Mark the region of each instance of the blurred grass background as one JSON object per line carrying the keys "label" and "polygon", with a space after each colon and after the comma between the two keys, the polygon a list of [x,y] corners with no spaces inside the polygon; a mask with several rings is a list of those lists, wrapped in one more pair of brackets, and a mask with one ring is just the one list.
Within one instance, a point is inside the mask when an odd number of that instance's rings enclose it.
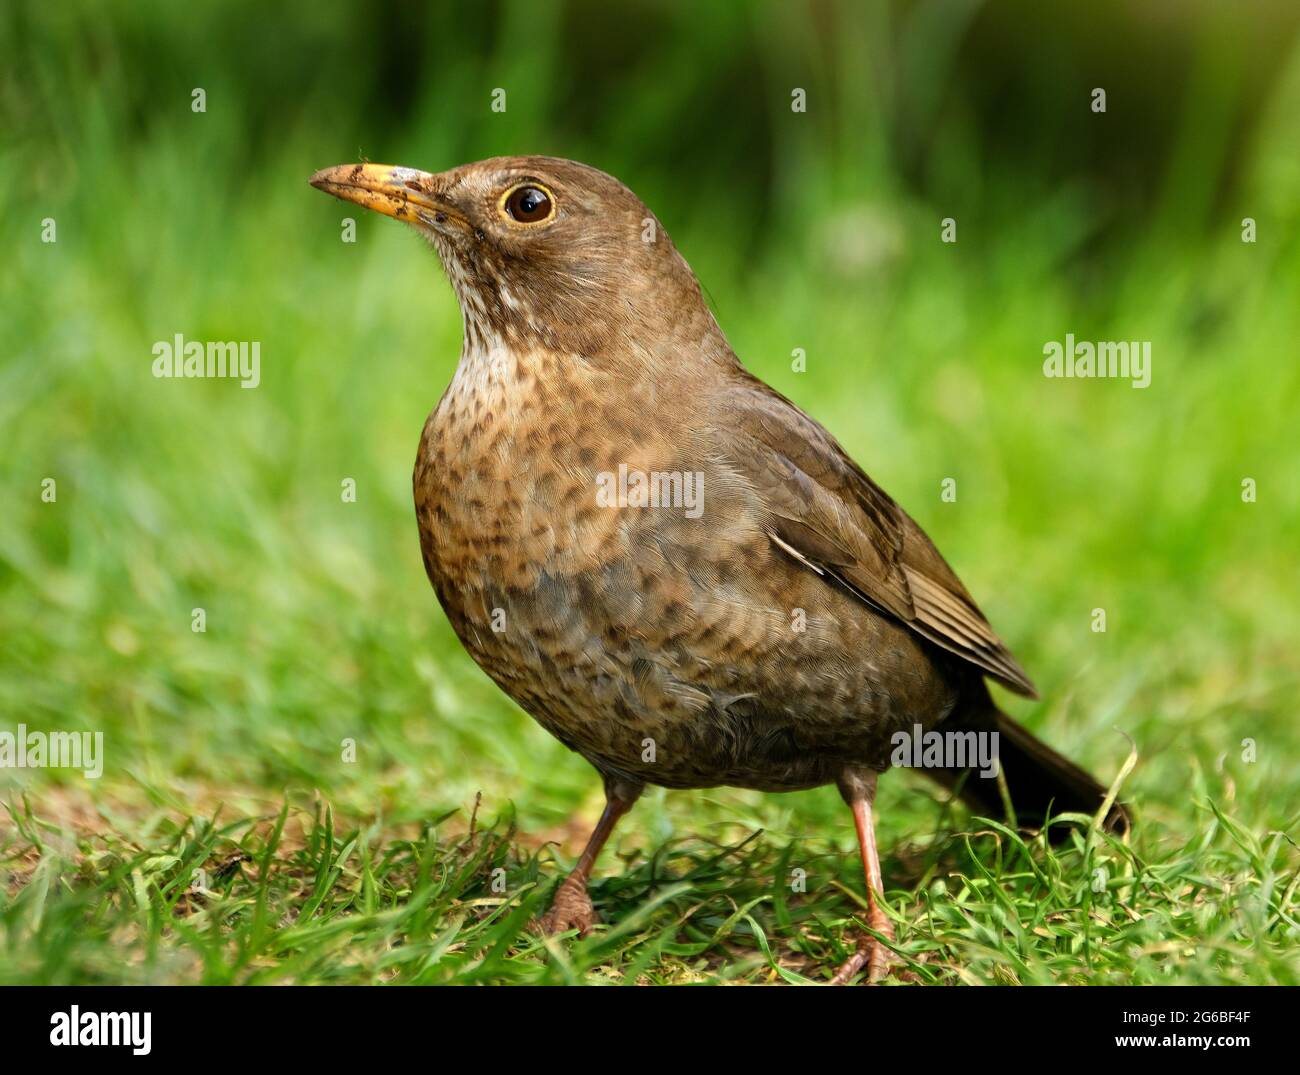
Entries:
{"label": "blurred grass background", "polygon": [[[432,252],[409,230],[325,198],[305,184],[316,168],[362,158],[438,170],[488,155],[538,152],[582,159],[622,178],[655,210],[703,281],[725,332],[747,366],[820,419],[931,534],[1043,691],[1043,703],[1007,707],[1109,780],[1135,741],[1141,761],[1126,787],[1147,853],[1222,840],[1211,799],[1259,841],[1279,830],[1291,872],[1300,779],[1297,536],[1300,531],[1300,50],[1294,4],[1103,3],[1063,10],[1021,0],[717,5],[554,3],[287,5],[13,2],[0,11],[0,244],[0,445],[0,727],[104,731],[107,771],[97,783],[65,770],[0,771],[0,795],[62,829],[143,848],[166,820],[229,805],[250,815],[323,796],[339,814],[399,829],[468,808],[479,790],[489,817],[516,808],[521,831],[568,847],[601,802],[595,775],[506,700],[463,654],[424,579],[411,507],[410,470],[420,429],[457,363],[460,317]],[[833,789],[796,795],[650,793],[621,845],[641,850],[694,833],[721,840],[763,827],[778,850],[812,838],[848,853],[853,830]],[[1153,341],[1152,387],[1043,378],[1042,345],[1065,336]],[[262,385],[153,379],[151,346],[178,333],[195,340],[260,340]],[[75,959],[56,972],[18,923],[39,855],[0,812],[0,846],[8,847],[9,978],[95,976]],[[898,774],[881,785],[882,847],[933,832],[945,812],[924,781]],[[939,242],[942,218],[957,219],[958,243]],[[356,217],[357,243],[339,241],[345,216]],[[807,90],[807,113],[790,111],[792,88]],[[1258,242],[1241,242],[1242,218],[1257,220]],[[1089,109],[1093,87],[1107,90],[1106,114]],[[1242,479],[1258,482],[1258,503],[1242,503]],[[207,610],[207,633],[190,631],[193,608]],[[1107,610],[1107,633],[1090,630],[1092,609]],[[356,479],[357,503],[341,502],[342,479]],[[357,740],[357,762],[339,761],[344,738]],[[938,496],[947,477],[958,479],[956,504]],[[57,243],[40,242],[43,219],[56,220]],[[807,373],[791,371],[792,349],[807,352]],[[58,501],[42,502],[41,480],[53,477]]]}

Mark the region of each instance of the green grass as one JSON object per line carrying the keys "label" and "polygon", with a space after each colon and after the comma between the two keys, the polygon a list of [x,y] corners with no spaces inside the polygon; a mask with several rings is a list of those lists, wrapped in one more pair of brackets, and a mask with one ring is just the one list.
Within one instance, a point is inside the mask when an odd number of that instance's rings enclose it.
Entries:
{"label": "green grass", "polygon": [[[940,129],[943,199],[925,200],[888,170],[880,145],[858,157],[830,149],[874,117],[845,110],[840,131],[798,126],[772,106],[772,202],[709,171],[688,177],[635,146],[672,143],[687,91],[648,81],[618,135],[583,137],[527,114],[482,145],[462,101],[377,144],[312,114],[337,99],[308,77],[295,108],[188,113],[189,69],[148,75],[120,27],[94,47],[94,81],[76,74],[76,48],[24,58],[29,107],[0,158],[0,238],[7,255],[0,334],[0,728],[103,731],[107,763],[98,782],[64,770],[0,771],[0,982],[760,982],[825,980],[853,945],[863,892],[849,816],[832,789],[779,797],[736,791],[646,793],[600,859],[593,895],[606,923],[591,938],[542,941],[525,928],[575,857],[601,806],[596,775],[504,698],[462,652],[423,578],[408,485],[419,429],[455,367],[460,320],[431,251],[396,223],[349,211],[305,185],[312,170],[364,154],[436,169],[485,152],[552,148],[608,166],[647,196],[707,286],[724,329],[747,365],[820,419],[932,535],[1043,691],[1042,703],[1002,700],[1038,733],[1109,781],[1138,753],[1121,792],[1139,816],[1127,842],[1081,834],[1057,849],[968,815],[914,774],[887,774],[877,803],[888,902],[911,975],[923,982],[1300,982],[1297,534],[1300,530],[1300,369],[1293,360],[1300,331],[1300,176],[1293,167],[1300,66],[1293,57],[1238,160],[1232,205],[1209,212],[1199,178],[1227,153],[1194,110],[1168,121],[1183,135],[1151,216],[1116,235],[1112,210],[1087,182],[1052,183],[996,168],[971,191],[973,131]],[[1153,386],[1045,380],[1041,346],[1064,335],[1153,340]],[[261,340],[262,386],[153,379],[151,345],[180,331],[190,338]],[[532,102],[558,68],[553,42],[510,85]],[[706,71],[707,59],[665,52],[669,70]],[[938,243],[938,220],[958,215],[959,243]],[[1239,242],[1240,216],[1260,218],[1259,243]],[[358,243],[338,241],[342,216],[357,216]],[[58,243],[38,242],[43,217],[58,219]],[[957,503],[939,499],[945,477],[958,479]],[[808,372],[791,372],[793,348],[807,351]],[[357,503],[339,498],[342,479],[356,479]],[[239,85],[238,72],[218,70],[213,87]],[[198,47],[178,28],[176,56]],[[725,25],[709,47],[732,49]]]}
{"label": "green grass", "polygon": [[[19,814],[9,862],[24,884],[0,911],[9,950],[0,983],[113,982],[515,984],[823,981],[855,944],[860,885],[853,857],[821,839],[789,839],[722,822],[716,838],[682,837],[618,855],[618,866],[592,890],[607,923],[587,938],[541,938],[528,930],[558,876],[554,854],[522,851],[512,817],[466,831],[446,817],[399,834],[379,822],[337,830],[331,811],[318,802],[259,817],[188,817],[166,807],[129,822],[112,813],[75,839],[47,822]],[[1093,984],[1180,982],[1265,984],[1294,981],[1295,881],[1288,842],[1278,832],[1261,840],[1218,811],[1204,810],[1195,843],[1148,860],[1114,839],[1079,835],[1063,851],[994,823],[976,831],[934,830],[891,860],[890,910],[899,931],[902,979],[920,983]],[[791,884],[796,868],[807,875],[799,892]]]}

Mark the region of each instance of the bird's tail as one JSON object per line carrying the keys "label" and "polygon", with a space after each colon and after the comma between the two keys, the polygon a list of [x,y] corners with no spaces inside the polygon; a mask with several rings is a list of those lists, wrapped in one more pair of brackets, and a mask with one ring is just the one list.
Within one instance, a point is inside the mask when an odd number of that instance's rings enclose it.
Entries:
{"label": "bird's tail", "polygon": [[[938,730],[998,734],[998,757],[1018,823],[1037,827],[1046,816],[1070,812],[1094,815],[1101,809],[1108,789],[1080,767],[1064,757],[999,710],[981,684],[969,702],[945,720]],[[945,769],[925,769],[926,773],[947,787],[960,787],[961,798],[973,809],[988,817],[1002,816],[1005,812],[999,779],[984,778],[980,773],[967,768]],[[1116,801],[1108,812],[1105,823],[1107,829],[1121,834],[1129,829],[1132,818],[1124,805]],[[1055,827],[1053,831],[1063,838],[1066,831]]]}

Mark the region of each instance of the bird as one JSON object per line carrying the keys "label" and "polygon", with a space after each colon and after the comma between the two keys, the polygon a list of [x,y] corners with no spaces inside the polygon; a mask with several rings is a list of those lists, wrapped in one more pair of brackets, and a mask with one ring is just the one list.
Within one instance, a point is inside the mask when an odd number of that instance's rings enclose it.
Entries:
{"label": "bird", "polygon": [[[817,421],[745,368],[733,351],[692,270],[655,214],[619,179],[584,163],[549,156],[508,156],[437,172],[367,162],[327,167],[310,177],[312,187],[410,225],[435,248],[463,315],[463,346],[454,375],[423,428],[412,476],[422,563],[459,642],[489,677],[548,732],[593,765],[603,782],[606,803],[591,838],[536,925],[547,933],[588,933],[599,920],[587,889],[599,852],[648,784],[681,790],[728,786],[780,793],[834,784],[852,814],[866,885],[867,931],[831,982],[882,982],[900,962],[893,923],[886,912],[874,821],[877,778],[898,759],[900,735],[983,736],[996,746],[1000,778],[985,779],[957,755],[941,754],[924,771],[989,816],[1009,803],[1019,817],[1043,820],[1051,812],[1099,815],[1108,789],[998,709],[986,681],[1035,699],[1034,685],[930,539]],[[1111,795],[1104,826],[1125,832],[1130,814]]]}

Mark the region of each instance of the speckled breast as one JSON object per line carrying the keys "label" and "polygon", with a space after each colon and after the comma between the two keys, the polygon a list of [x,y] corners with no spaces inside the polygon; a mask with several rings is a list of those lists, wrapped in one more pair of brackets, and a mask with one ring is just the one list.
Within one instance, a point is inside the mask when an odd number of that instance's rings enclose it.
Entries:
{"label": "speckled breast", "polygon": [[[476,662],[542,726],[605,772],[673,787],[732,785],[781,790],[826,784],[847,758],[884,763],[888,730],[906,725],[906,715],[874,687],[876,663],[851,656],[876,652],[899,662],[917,651],[908,632],[874,615],[772,549],[746,488],[696,454],[680,432],[689,422],[680,402],[668,417],[650,391],[636,391],[578,359],[497,351],[463,363],[424,431],[413,475],[424,564],[458,637]],[[699,473],[704,497],[698,515],[685,503],[640,506],[601,502],[602,475]]]}

